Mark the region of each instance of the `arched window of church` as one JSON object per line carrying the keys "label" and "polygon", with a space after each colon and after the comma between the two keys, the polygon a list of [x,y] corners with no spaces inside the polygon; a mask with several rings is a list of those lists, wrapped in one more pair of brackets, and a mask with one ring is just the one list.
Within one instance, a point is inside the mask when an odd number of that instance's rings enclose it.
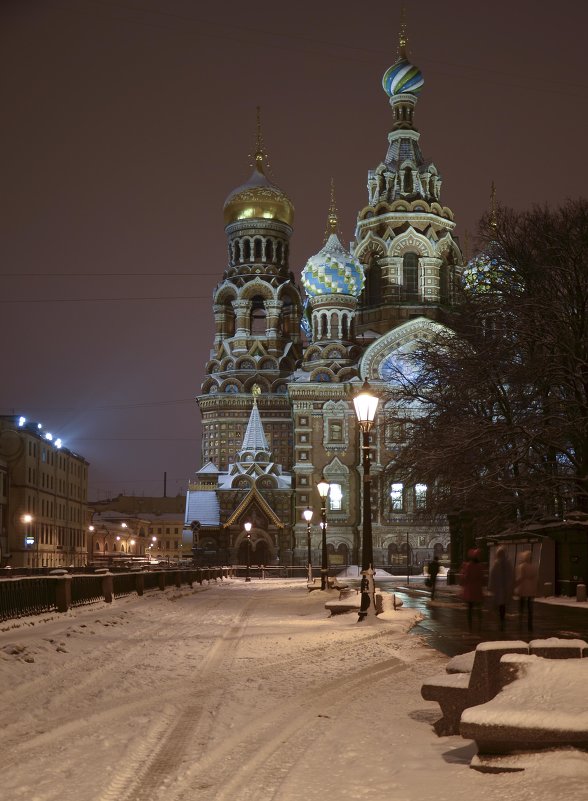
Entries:
{"label": "arched window of church", "polygon": [[432,175],[429,181],[429,194],[434,198],[436,197],[435,190],[435,179]]}
{"label": "arched window of church", "polygon": [[257,295],[252,301],[251,320],[251,335],[264,335],[266,332],[266,313],[263,298]]}
{"label": "arched window of church", "polygon": [[244,239],[242,243],[242,261],[249,261],[251,254],[250,239]]}
{"label": "arched window of church", "polygon": [[327,336],[328,326],[328,322],[326,313],[322,313],[324,314],[321,314],[321,329],[320,334],[321,338],[326,338]]}
{"label": "arched window of church", "polygon": [[381,301],[382,288],[381,269],[374,255],[368,265],[366,271],[365,284],[363,293],[366,305],[379,305]]}
{"label": "arched window of church", "polygon": [[347,340],[349,337],[349,328],[348,317],[345,313],[342,318],[342,339]]}
{"label": "arched window of church", "polygon": [[407,299],[414,299],[418,297],[418,258],[417,254],[410,252],[404,253],[403,262],[403,285],[405,293]]}
{"label": "arched window of church", "polygon": [[415,506],[417,510],[424,510],[427,506],[427,484],[416,483],[414,490],[415,494]]}
{"label": "arched window of church", "polygon": [[404,194],[413,194],[414,190],[413,185],[413,176],[411,167],[406,167],[404,171]]}
{"label": "arched window of church", "polygon": [[278,241],[276,245],[275,252],[275,260],[278,265],[282,262],[283,254],[283,246],[282,242]]}
{"label": "arched window of church", "polygon": [[274,241],[270,239],[266,239],[266,261],[270,262],[270,263],[274,261]]}
{"label": "arched window of church", "polygon": [[254,243],[254,260],[261,260],[262,256],[262,242],[261,238],[255,238]]}
{"label": "arched window of church", "polygon": [[390,489],[391,506],[393,511],[399,512],[403,510],[403,500],[404,488],[402,483],[392,483]]}
{"label": "arched window of church", "polygon": [[331,511],[340,511],[342,508],[343,493],[341,484],[337,483],[330,483],[329,500],[329,507]]}

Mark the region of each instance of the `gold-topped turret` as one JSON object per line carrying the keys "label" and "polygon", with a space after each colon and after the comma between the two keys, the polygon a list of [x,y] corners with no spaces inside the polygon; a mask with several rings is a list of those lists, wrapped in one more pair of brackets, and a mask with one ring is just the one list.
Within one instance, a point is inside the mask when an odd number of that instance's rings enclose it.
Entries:
{"label": "gold-topped turret", "polygon": [[257,124],[256,151],[253,158],[254,162],[254,171],[247,182],[233,191],[226,200],[224,206],[224,218],[225,226],[238,221],[258,219],[267,220],[277,220],[291,226],[293,221],[294,213],[293,205],[285,193],[274,184],[268,180],[264,169],[268,164],[268,159],[263,144],[261,129],[261,123],[260,106],[257,106]]}

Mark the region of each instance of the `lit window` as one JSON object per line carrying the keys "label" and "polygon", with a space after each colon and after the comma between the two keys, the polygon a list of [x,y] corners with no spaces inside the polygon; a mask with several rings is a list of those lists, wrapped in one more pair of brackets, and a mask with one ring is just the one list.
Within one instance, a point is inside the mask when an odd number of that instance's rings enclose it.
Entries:
{"label": "lit window", "polygon": [[402,511],[403,507],[403,483],[393,483],[391,486],[390,497],[391,495],[392,510],[397,511]]}
{"label": "lit window", "polygon": [[329,506],[330,510],[335,511],[340,511],[342,508],[342,497],[343,497],[341,485],[336,483],[330,483],[329,500]]}
{"label": "lit window", "polygon": [[415,504],[417,509],[422,509],[426,508],[427,502],[427,484],[415,484]]}

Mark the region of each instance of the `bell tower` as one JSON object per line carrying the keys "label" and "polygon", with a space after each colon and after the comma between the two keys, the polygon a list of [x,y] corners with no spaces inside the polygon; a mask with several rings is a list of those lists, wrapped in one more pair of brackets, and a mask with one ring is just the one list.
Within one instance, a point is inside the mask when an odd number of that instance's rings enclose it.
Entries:
{"label": "bell tower", "polygon": [[370,331],[382,334],[411,318],[422,316],[437,320],[443,319],[443,308],[452,302],[457,267],[462,263],[461,253],[452,233],[455,225],[452,210],[441,203],[442,177],[434,162],[422,156],[420,145],[420,134],[414,124],[414,110],[425,81],[422,74],[409,58],[406,25],[403,18],[400,29],[397,61],[383,74],[382,86],[388,96],[392,112],[392,128],[388,136],[388,148],[383,162],[368,174],[368,204],[359,212],[353,246],[354,255],[363,263],[365,272],[365,286],[359,301],[357,320],[357,334]]}

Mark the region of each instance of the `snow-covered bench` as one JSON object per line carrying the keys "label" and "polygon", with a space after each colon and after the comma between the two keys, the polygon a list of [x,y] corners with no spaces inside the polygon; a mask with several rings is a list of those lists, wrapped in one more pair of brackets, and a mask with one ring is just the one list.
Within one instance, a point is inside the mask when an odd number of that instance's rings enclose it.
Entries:
{"label": "snow-covered bench", "polygon": [[[521,770],[521,753],[569,746],[588,751],[588,704],[585,700],[585,689],[588,683],[588,658],[567,658],[568,653],[562,658],[547,658],[531,654],[506,654],[501,659],[499,675],[503,686],[494,698],[484,703],[466,708],[461,715],[460,732],[463,737],[475,740],[479,751],[471,763],[471,767],[484,771]],[[586,653],[584,641],[575,641],[579,646],[579,654]],[[553,655],[557,646],[552,643],[550,647]]]}
{"label": "snow-covered bench", "polygon": [[528,654],[528,644],[522,641],[481,642],[476,649],[471,672],[447,672],[438,674],[425,681],[420,689],[423,699],[438,702],[443,716],[433,725],[438,736],[459,734],[459,724],[463,711],[469,707],[483,703],[493,698],[499,688],[498,679],[500,658],[504,655],[511,653]]}

